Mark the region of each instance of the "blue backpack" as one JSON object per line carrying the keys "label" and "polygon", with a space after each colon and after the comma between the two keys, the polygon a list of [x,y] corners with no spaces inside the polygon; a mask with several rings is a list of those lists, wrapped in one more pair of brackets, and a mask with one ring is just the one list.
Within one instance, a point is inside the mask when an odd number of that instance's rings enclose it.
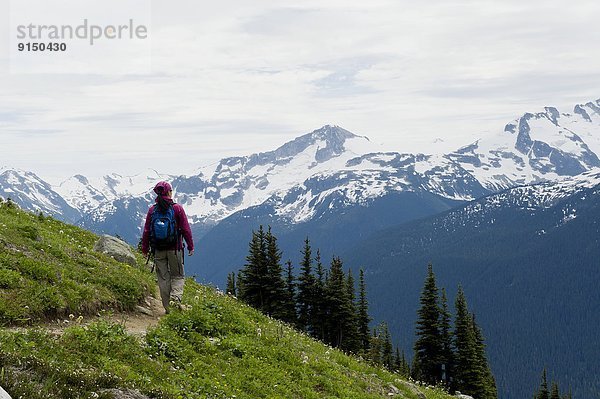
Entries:
{"label": "blue backpack", "polygon": [[155,206],[152,214],[151,225],[150,240],[152,248],[162,250],[171,248],[175,246],[177,242],[177,227],[175,217],[175,212],[172,204],[166,211],[161,211],[160,206]]}

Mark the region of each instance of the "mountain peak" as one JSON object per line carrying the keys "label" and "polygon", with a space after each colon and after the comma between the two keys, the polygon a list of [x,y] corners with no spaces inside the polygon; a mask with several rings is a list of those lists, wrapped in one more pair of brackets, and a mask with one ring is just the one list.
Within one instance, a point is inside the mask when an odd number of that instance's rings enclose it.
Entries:
{"label": "mountain peak", "polygon": [[324,125],[324,126],[316,130],[309,134],[315,140],[319,139],[323,139],[328,142],[337,143],[344,143],[346,139],[360,137],[351,132],[340,127],[336,125]]}
{"label": "mountain peak", "polygon": [[372,144],[369,138],[365,136],[359,136],[337,125],[324,125],[324,126],[308,134],[299,137],[295,140],[307,141],[311,143],[314,143],[318,141],[325,141],[327,147],[336,148],[343,152],[349,139],[350,140],[358,139],[364,144],[369,143],[368,147],[372,147]]}

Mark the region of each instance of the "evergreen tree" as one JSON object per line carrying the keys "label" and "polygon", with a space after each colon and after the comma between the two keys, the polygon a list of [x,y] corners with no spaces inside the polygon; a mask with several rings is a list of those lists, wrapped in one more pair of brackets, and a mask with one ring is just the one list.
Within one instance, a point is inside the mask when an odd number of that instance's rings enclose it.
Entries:
{"label": "evergreen tree", "polygon": [[410,367],[408,362],[406,359],[404,351],[403,350],[401,355],[402,357],[401,363],[400,374],[406,377],[409,377],[411,373]]}
{"label": "evergreen tree", "polygon": [[[347,304],[348,314],[346,322],[346,341],[344,345],[345,349],[353,353],[359,353],[360,345],[358,337],[358,314],[356,305],[355,284],[351,269],[349,270],[346,278],[347,300]],[[392,364],[391,353],[392,349],[390,345],[390,365]]]}
{"label": "evergreen tree", "polygon": [[555,382],[553,382],[550,394],[550,399],[561,399],[560,395],[559,390],[558,384]]}
{"label": "evergreen tree", "polygon": [[328,315],[327,311],[328,307],[326,300],[325,289],[325,272],[321,260],[320,250],[318,250],[315,258],[316,266],[316,278],[314,282],[313,313],[312,311],[311,323],[314,327],[313,332],[315,337],[323,341],[326,341],[326,327]]}
{"label": "evergreen tree", "polygon": [[298,305],[298,328],[307,332],[312,332],[313,328],[311,324],[313,317],[312,310],[313,312],[314,295],[315,279],[312,270],[312,251],[308,237],[307,236],[302,254],[301,269],[297,287],[298,289],[297,301]]}
{"label": "evergreen tree", "polygon": [[394,366],[393,355],[393,348],[391,340],[391,335],[388,328],[387,323],[383,322],[381,326],[382,336],[382,340],[381,357],[383,366],[389,370],[393,370]]}
{"label": "evergreen tree", "polygon": [[469,313],[468,307],[463,289],[459,286],[456,302],[455,343],[455,362],[453,386],[454,389],[475,397],[485,399],[493,399],[497,398],[497,392],[495,380],[492,373],[487,360],[483,335],[482,331],[476,322],[474,314]]}
{"label": "evergreen tree", "polygon": [[249,253],[246,259],[246,264],[239,274],[240,283],[238,286],[238,294],[241,299],[248,304],[260,310],[265,309],[265,304],[266,294],[265,287],[267,287],[267,273],[266,244],[265,235],[262,224],[257,232],[252,231],[252,238],[249,244]]}
{"label": "evergreen tree", "polygon": [[364,275],[364,270],[360,268],[359,279],[359,293],[358,314],[358,318],[357,322],[358,326],[358,337],[360,349],[363,353],[368,353],[370,340],[369,325],[371,319],[368,313],[368,305],[365,280]]}
{"label": "evergreen tree", "polygon": [[442,288],[440,311],[440,323],[441,345],[441,356],[442,374],[441,379],[446,386],[449,386],[452,377],[454,357],[452,343],[451,316],[448,307],[445,288]]}
{"label": "evergreen tree", "polygon": [[243,288],[243,284],[241,274],[242,274],[240,270],[236,276],[236,280],[235,283],[236,291],[238,299],[242,299],[241,296],[242,294],[240,293],[244,292]]}
{"label": "evergreen tree", "polygon": [[548,389],[548,386],[546,369],[544,368],[543,370],[542,377],[539,390],[537,392],[535,396],[535,399],[550,399],[550,393]]}
{"label": "evergreen tree", "polygon": [[399,347],[396,347],[394,353],[394,362],[393,360],[394,365],[393,370],[396,372],[400,373],[400,371],[402,368],[402,358]]}
{"label": "evergreen tree", "polygon": [[474,330],[472,324],[472,318],[468,310],[467,304],[463,289],[459,286],[455,303],[456,313],[454,337],[455,351],[455,364],[453,385],[453,389],[472,396],[477,390],[477,383],[481,380],[482,376],[479,366],[479,361],[477,355]]}
{"label": "evergreen tree", "polygon": [[277,240],[271,231],[270,226],[265,236],[266,246],[266,261],[267,275],[265,281],[265,287],[266,297],[265,309],[266,313],[280,319],[284,318],[286,312],[285,305],[286,291],[285,293],[286,285],[283,276],[283,272],[281,264],[281,252],[277,245]]}
{"label": "evergreen tree", "polygon": [[330,331],[331,335],[328,343],[334,347],[338,347],[344,350],[351,350],[352,322],[355,315],[355,311],[348,293],[347,284],[343,270],[343,265],[340,257],[334,257],[331,263],[326,289],[327,302],[329,306],[328,330]]}
{"label": "evergreen tree", "polygon": [[297,321],[295,293],[295,281],[293,273],[293,267],[290,259],[286,263],[286,269],[285,292],[284,301],[283,305],[284,311],[284,315],[282,316],[282,320],[296,326]]}
{"label": "evergreen tree", "polygon": [[227,294],[234,296],[238,296],[236,294],[236,276],[235,272],[232,272],[227,275],[227,283],[226,290]]}
{"label": "evergreen tree", "polygon": [[399,347],[396,347],[395,351],[394,362],[394,371],[406,378],[410,377],[410,369],[407,361],[405,357],[404,351],[400,351]]}
{"label": "evergreen tree", "polygon": [[428,264],[428,271],[423,290],[421,294],[420,301],[421,306],[417,313],[416,332],[417,339],[414,345],[414,349],[415,355],[414,360],[413,373],[415,378],[433,385],[437,384],[441,379],[442,341],[440,330],[440,313],[438,289],[436,285],[435,278],[431,264]]}
{"label": "evergreen tree", "polygon": [[482,329],[477,325],[474,314],[472,314],[472,326],[474,335],[477,360],[477,370],[480,375],[480,379],[477,383],[478,397],[487,398],[497,398],[497,390],[495,381],[489,365],[485,351],[485,346]]}
{"label": "evergreen tree", "polygon": [[368,357],[371,362],[376,365],[382,365],[382,341],[380,335],[379,326],[374,328],[371,336],[370,337],[370,341],[369,348]]}

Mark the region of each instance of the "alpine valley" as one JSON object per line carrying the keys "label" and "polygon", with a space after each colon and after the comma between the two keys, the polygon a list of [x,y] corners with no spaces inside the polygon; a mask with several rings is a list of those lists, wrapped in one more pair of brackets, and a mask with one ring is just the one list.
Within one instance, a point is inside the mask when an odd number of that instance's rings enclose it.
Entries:
{"label": "alpine valley", "polygon": [[314,248],[320,248],[323,260],[339,254],[348,268],[365,268],[373,316],[390,324],[394,339],[410,355],[420,292],[428,263],[432,262],[440,285],[452,297],[461,283],[486,337],[491,366],[498,383],[499,397],[513,399],[531,396],[544,366],[561,386],[570,387],[576,399],[600,396],[600,341],[596,330],[600,324],[600,264],[600,100],[574,106],[573,112],[562,112],[549,106],[539,113],[526,113],[495,133],[447,154],[412,154],[389,151],[340,127],[328,125],[264,153],[227,158],[187,176],[168,176],[154,170],[134,176],[108,175],[95,181],[79,174],[53,186],[31,172],[0,168],[0,197],[9,197],[23,208],[48,214],[99,233],[117,234],[134,245],[139,242],[140,230],[149,204],[153,202],[151,187],[159,180],[172,181],[176,201],[183,205],[192,223],[198,254],[186,260],[186,270],[198,280],[224,286],[227,274],[243,267],[252,231],[260,225],[270,225],[286,258],[298,265],[304,238],[309,237]]}

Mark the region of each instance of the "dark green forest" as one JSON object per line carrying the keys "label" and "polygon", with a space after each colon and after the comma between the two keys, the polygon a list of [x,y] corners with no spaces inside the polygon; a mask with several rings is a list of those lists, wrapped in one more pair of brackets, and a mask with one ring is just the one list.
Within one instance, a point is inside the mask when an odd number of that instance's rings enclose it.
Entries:
{"label": "dark green forest", "polygon": [[[342,254],[350,265],[364,265],[369,283],[371,311],[376,317],[388,320],[390,328],[402,348],[407,349],[414,336],[413,324],[418,306],[418,285],[425,277],[422,265],[432,262],[436,269],[436,277],[442,286],[448,287],[448,296],[454,296],[461,283],[470,305],[478,315],[477,322],[487,333],[489,359],[501,397],[520,398],[530,395],[539,378],[539,370],[545,367],[553,371],[553,377],[562,387],[569,387],[574,398],[590,398],[600,396],[600,381],[597,377],[600,366],[600,351],[597,328],[600,324],[598,278],[598,264],[600,257],[600,195],[592,188],[538,211],[512,207],[499,207],[480,214],[469,213],[469,209],[479,204],[486,210],[485,199],[440,215],[412,222],[385,231],[365,241],[350,252]],[[578,216],[565,222],[565,212],[576,210]]]}
{"label": "dark green forest", "polygon": [[469,311],[465,295],[460,286],[455,303],[456,314],[453,325],[445,290],[439,290],[436,284],[432,266],[428,266],[428,273],[421,296],[416,325],[416,337],[412,367],[403,350],[398,347],[394,348],[390,331],[386,321],[382,322],[372,329],[364,270],[359,271],[358,292],[352,270],[344,271],[342,260],[334,255],[328,268],[324,266],[318,249],[314,255],[308,237],[304,241],[298,273],[295,273],[291,260],[282,265],[282,253],[277,246],[277,239],[269,227],[266,232],[261,225],[252,235],[245,264],[238,274],[230,273],[227,280],[227,292],[266,314],[286,322],[331,346],[360,356],[405,376],[410,376],[429,385],[440,386],[451,392],[460,392],[480,398],[497,399],[496,385],[486,356],[483,332],[476,321],[474,313]]}

